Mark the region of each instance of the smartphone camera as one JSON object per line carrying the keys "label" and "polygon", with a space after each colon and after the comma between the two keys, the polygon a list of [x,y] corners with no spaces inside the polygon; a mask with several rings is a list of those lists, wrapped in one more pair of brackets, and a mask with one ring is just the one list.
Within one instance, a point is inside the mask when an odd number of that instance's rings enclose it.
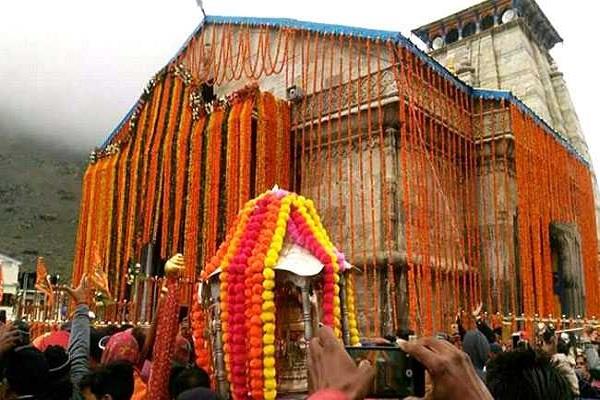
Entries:
{"label": "smartphone camera", "polygon": [[397,347],[367,346],[361,347],[346,347],[347,351],[357,364],[366,360],[374,367],[376,372],[373,386],[367,398],[403,398],[411,396],[415,396],[419,397],[424,395],[425,387],[425,371],[423,366],[416,360]]}

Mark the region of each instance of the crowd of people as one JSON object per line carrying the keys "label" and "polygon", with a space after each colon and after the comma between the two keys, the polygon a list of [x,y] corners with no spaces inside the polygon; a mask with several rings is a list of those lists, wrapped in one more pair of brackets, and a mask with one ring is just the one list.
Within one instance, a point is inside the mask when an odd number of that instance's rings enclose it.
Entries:
{"label": "crowd of people", "polygon": [[[147,385],[152,365],[152,350],[156,333],[156,319],[148,328],[125,326],[92,327],[90,321],[90,310],[88,301],[91,297],[88,279],[84,276],[78,288],[65,288],[76,306],[71,319],[61,330],[30,340],[28,326],[24,321],[9,322],[0,327],[0,371],[2,379],[0,399],[81,400],[144,400],[149,395]],[[173,364],[168,384],[170,398],[179,400],[198,399],[216,400],[216,395],[210,388],[210,379],[207,373],[194,365],[193,347],[188,323],[182,318],[172,358]]]}
{"label": "crowd of people", "polygon": [[[466,331],[459,317],[448,333],[417,339],[408,331],[397,332],[397,336],[391,336],[364,343],[371,345],[397,346],[420,362],[426,370],[426,399],[445,400],[498,399],[535,400],[600,399],[600,357],[598,353],[598,333],[594,327],[587,327],[578,335],[558,332],[550,325],[543,325],[530,342],[519,336],[507,343],[501,340],[501,331],[490,328],[481,314],[480,309],[473,311],[474,329]],[[156,320],[147,328],[128,326],[92,327],[89,314],[89,282],[84,276],[78,288],[65,288],[76,306],[70,321],[60,330],[30,340],[28,326],[24,321],[8,322],[0,327],[0,399],[84,400],[144,400],[150,394],[147,385],[152,367],[152,350],[156,333]],[[359,400],[367,397],[375,375],[374,367],[367,363],[356,364],[328,327],[320,327],[308,346],[308,377],[311,400]],[[217,399],[208,373],[194,365],[193,342],[186,316],[182,313],[173,356],[173,363],[168,384],[170,398],[179,400],[200,399]]]}
{"label": "crowd of people", "polygon": [[[588,326],[579,331],[559,332],[550,324],[540,324],[533,338],[529,339],[521,332],[514,334],[510,341],[502,342],[502,329],[492,329],[481,316],[481,306],[473,314],[475,330],[464,331],[459,317],[450,329],[450,334],[440,333],[434,338],[430,337],[411,340],[411,331],[401,331],[395,336],[372,340],[366,339],[364,344],[370,346],[398,346],[424,365],[426,372],[426,382],[425,399],[442,400],[488,400],[543,400],[600,399],[600,365],[598,335],[596,327]],[[352,400],[365,398],[374,379],[375,369],[370,365],[355,365],[329,329],[321,328],[309,347],[309,373],[317,386],[311,400]]]}

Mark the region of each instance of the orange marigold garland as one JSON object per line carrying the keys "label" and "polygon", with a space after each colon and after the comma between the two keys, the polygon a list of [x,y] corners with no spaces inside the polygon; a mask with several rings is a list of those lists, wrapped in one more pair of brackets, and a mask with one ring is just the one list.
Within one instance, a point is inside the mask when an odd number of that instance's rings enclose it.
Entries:
{"label": "orange marigold garland", "polygon": [[165,121],[170,109],[173,89],[173,84],[174,78],[167,78],[164,82],[161,104],[164,108],[162,112],[159,112],[157,124],[155,128],[154,135],[148,162],[148,174],[146,183],[144,220],[142,234],[143,242],[148,243],[151,239],[152,229],[154,226],[154,214],[157,207],[158,188],[160,179],[159,170],[161,155],[160,148],[161,150],[163,142]]}
{"label": "orange marigold garland", "polygon": [[162,221],[161,225],[162,231],[160,247],[160,252],[162,259],[166,258],[170,247],[169,242],[172,238],[172,233],[169,228],[172,220],[172,207],[171,203],[174,185],[172,182],[174,175],[172,170],[173,162],[173,153],[175,148],[175,157],[177,157],[175,145],[177,141],[177,131],[180,115],[181,117],[180,107],[183,101],[187,100],[185,95],[187,92],[183,86],[183,82],[179,79],[174,79],[171,101],[171,107],[165,131],[165,137],[161,152],[163,159],[162,165],[163,177],[162,211]]}
{"label": "orange marigold garland", "polygon": [[111,258],[112,244],[114,239],[113,230],[113,226],[115,217],[114,208],[116,205],[118,208],[117,197],[117,193],[115,189],[117,185],[118,171],[119,160],[122,158],[122,153],[121,152],[112,155],[107,170],[108,174],[107,178],[108,184],[108,191],[105,203],[106,214],[105,215],[106,223],[104,227],[103,237],[104,243],[102,243],[104,262],[105,265],[111,265]]}
{"label": "orange marigold garland", "polygon": [[257,160],[256,181],[256,193],[260,193],[277,184],[276,179],[277,170],[272,167],[277,165],[277,140],[278,136],[277,127],[277,102],[274,96],[269,92],[261,92],[259,97],[261,99],[258,105],[258,111],[259,115],[257,133],[257,151],[256,156]]}
{"label": "orange marigold garland", "polygon": [[225,191],[227,196],[226,227],[229,228],[238,209],[238,191],[233,189],[239,185],[238,178],[240,170],[239,157],[240,145],[239,141],[240,127],[240,115],[243,105],[240,101],[236,100],[233,105],[228,116],[227,129],[226,171],[226,184]]}
{"label": "orange marigold garland", "polygon": [[277,178],[276,183],[282,187],[290,187],[291,153],[290,143],[291,139],[290,112],[289,104],[286,101],[280,100],[277,105],[277,153],[276,157],[278,178]]}
{"label": "orange marigold garland", "polygon": [[[180,251],[180,238],[185,205],[184,203],[186,198],[185,194],[187,189],[185,185],[186,181],[186,176],[189,172],[188,165],[189,158],[190,138],[193,132],[192,125],[192,117],[190,107],[183,107],[181,120],[179,130],[179,139],[177,145],[175,196],[175,216],[173,228],[173,240],[171,252],[175,252]],[[190,166],[192,169],[194,166]]]}
{"label": "orange marigold garland", "polygon": [[201,165],[203,145],[203,133],[206,119],[203,117],[195,123],[190,141],[189,171],[185,218],[185,232],[184,253],[186,256],[186,277],[193,278],[196,272],[196,268],[198,261],[197,250],[198,252],[198,244],[200,205],[200,197],[202,194],[200,190],[201,184]]}
{"label": "orange marigold garland", "polygon": [[86,235],[87,237],[88,221],[90,217],[89,212],[91,203],[90,198],[93,184],[93,180],[92,176],[95,169],[91,164],[86,170],[83,178],[82,189],[82,198],[79,217],[79,225],[76,239],[75,252],[72,277],[73,282],[78,282],[83,273],[85,258],[85,246],[87,242]]}
{"label": "orange marigold garland", "polygon": [[156,338],[153,349],[154,359],[148,383],[148,400],[163,400],[169,398],[168,387],[169,377],[178,326],[177,315],[177,311],[179,307],[179,278],[184,269],[184,260],[182,254],[175,254],[165,265],[166,284],[167,292],[164,302],[159,302],[159,308],[157,312],[159,316],[156,331]]}
{"label": "orange marigold garland", "polygon": [[254,106],[254,96],[250,96],[244,101],[240,115],[239,152],[240,161],[239,162],[239,183],[238,208],[242,208],[245,203],[250,199],[250,169],[252,153],[251,145],[252,129],[252,113]]}
{"label": "orange marigold garland", "polygon": [[89,199],[90,205],[86,230],[86,237],[82,273],[88,272],[89,268],[91,251],[92,249],[92,243],[95,239],[94,232],[94,227],[96,226],[97,216],[97,212],[99,207],[98,202],[100,186],[98,182],[100,176],[101,166],[99,162],[95,162],[90,168],[90,182],[89,180],[90,188]]}
{"label": "orange marigold garland", "polygon": [[203,260],[207,260],[215,254],[218,226],[218,222],[216,217],[218,214],[218,202],[220,191],[220,167],[221,155],[222,127],[225,114],[225,110],[221,109],[217,109],[211,115],[208,128],[207,147],[207,160],[205,182],[205,194],[203,225],[203,249],[202,256]]}

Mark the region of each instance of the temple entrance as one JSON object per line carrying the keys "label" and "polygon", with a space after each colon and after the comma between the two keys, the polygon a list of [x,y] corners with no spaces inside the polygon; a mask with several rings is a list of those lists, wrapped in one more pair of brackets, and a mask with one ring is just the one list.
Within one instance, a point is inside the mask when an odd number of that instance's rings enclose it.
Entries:
{"label": "temple entrance", "polygon": [[581,240],[576,224],[558,223],[551,223],[550,228],[550,237],[553,274],[554,291],[557,307],[556,312],[560,315],[565,315],[573,317],[579,315],[584,315],[585,299],[585,291],[583,265],[581,251]]}

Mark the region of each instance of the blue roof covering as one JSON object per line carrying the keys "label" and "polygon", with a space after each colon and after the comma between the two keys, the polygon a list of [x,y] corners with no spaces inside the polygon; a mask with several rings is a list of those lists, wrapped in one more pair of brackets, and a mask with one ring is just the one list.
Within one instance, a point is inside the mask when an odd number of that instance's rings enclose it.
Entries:
{"label": "blue roof covering", "polygon": [[[553,135],[567,150],[586,165],[591,167],[583,155],[576,150],[570,142],[509,91],[478,89],[473,88],[459,79],[438,62],[423,51],[399,32],[352,27],[348,26],[309,22],[286,18],[267,18],[220,16],[206,16],[203,20],[168,63],[169,64],[185,51],[191,40],[207,24],[224,24],[258,26],[264,26],[276,28],[284,28],[310,31],[325,34],[341,35],[377,41],[391,41],[408,49],[420,59],[445,78],[470,95],[475,97],[493,100],[505,100],[515,104],[524,112],[528,114],[549,133]],[[101,149],[105,148],[130,117],[141,100],[140,98],[101,146]]]}

